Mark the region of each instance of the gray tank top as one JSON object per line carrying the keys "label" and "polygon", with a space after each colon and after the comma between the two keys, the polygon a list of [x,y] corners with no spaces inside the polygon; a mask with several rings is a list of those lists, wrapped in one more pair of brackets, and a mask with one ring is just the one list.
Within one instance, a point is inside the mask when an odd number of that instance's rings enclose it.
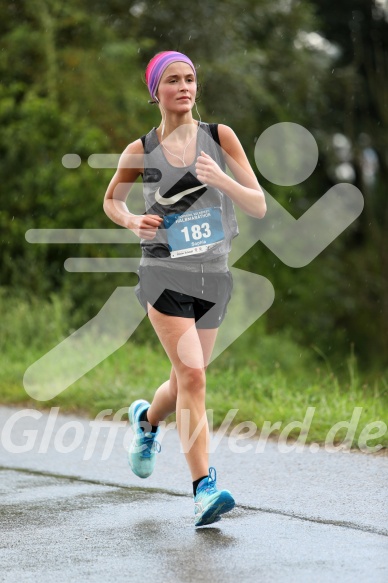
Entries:
{"label": "gray tank top", "polygon": [[180,269],[195,269],[195,265],[208,263],[208,268],[212,264],[217,272],[217,265],[227,265],[227,256],[231,247],[231,240],[239,233],[233,203],[230,198],[217,189],[203,185],[196,177],[195,166],[196,160],[202,150],[208,153],[225,171],[225,162],[219,142],[217,124],[209,124],[201,122],[198,128],[195,159],[191,165],[178,168],[169,163],[159,142],[155,127],[146,135],[141,137],[145,152],[143,180],[143,194],[145,201],[145,213],[158,215],[164,218],[153,241],[141,239],[142,256],[141,265],[160,265]]}

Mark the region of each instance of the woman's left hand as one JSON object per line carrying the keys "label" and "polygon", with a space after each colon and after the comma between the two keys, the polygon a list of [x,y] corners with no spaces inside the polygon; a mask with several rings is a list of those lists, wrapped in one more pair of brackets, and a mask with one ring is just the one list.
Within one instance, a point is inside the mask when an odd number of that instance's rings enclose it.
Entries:
{"label": "woman's left hand", "polygon": [[219,188],[222,183],[225,174],[217,163],[208,154],[203,151],[202,150],[200,156],[198,156],[197,161],[195,166],[196,170],[197,177],[199,181],[207,185],[212,187]]}

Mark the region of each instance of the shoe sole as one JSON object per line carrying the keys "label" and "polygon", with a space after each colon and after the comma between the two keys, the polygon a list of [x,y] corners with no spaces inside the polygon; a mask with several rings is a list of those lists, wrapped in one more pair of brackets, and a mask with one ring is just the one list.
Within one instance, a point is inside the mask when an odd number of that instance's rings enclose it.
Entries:
{"label": "shoe sole", "polygon": [[196,527],[208,525],[217,522],[221,519],[221,515],[230,511],[235,507],[235,502],[231,495],[222,493],[218,499],[209,506],[203,513],[199,522],[195,524]]}

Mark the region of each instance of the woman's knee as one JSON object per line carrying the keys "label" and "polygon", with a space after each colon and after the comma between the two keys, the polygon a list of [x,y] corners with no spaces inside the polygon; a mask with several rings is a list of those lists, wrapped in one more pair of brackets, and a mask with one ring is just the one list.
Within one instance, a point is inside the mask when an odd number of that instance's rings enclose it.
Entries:
{"label": "woman's knee", "polygon": [[181,367],[181,369],[177,371],[176,370],[178,391],[200,392],[205,390],[206,382],[205,370],[201,368]]}

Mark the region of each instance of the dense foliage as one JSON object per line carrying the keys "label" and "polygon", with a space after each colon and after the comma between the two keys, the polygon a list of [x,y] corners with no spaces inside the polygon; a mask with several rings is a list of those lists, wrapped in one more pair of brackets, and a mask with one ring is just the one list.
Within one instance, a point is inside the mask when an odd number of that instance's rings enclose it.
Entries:
{"label": "dense foliage", "polygon": [[[12,295],[28,292],[43,297],[54,291],[64,294],[74,305],[74,317],[69,326],[78,326],[96,312],[117,286],[128,283],[128,274],[77,274],[64,272],[63,262],[68,256],[128,256],[128,248],[123,245],[34,245],[25,241],[25,232],[32,228],[114,228],[102,211],[103,196],[113,170],[95,170],[88,165],[88,156],[97,152],[119,152],[129,143],[159,123],[159,111],[148,103],[148,95],[142,75],[149,58],[157,51],[175,49],[189,54],[197,66],[202,93],[198,106],[203,120],[229,124],[238,135],[254,168],[254,142],[266,128],[283,120],[303,124],[316,138],[320,151],[319,164],[311,178],[293,189],[271,185],[258,172],[259,182],[297,218],[331,186],[339,181],[336,171],[342,162],[355,174],[348,177],[365,195],[365,208],[359,219],[313,262],[304,269],[287,268],[259,242],[240,261],[238,265],[266,276],[274,285],[277,299],[265,318],[268,332],[288,329],[295,341],[316,347],[318,353],[341,360],[353,344],[361,365],[381,369],[388,350],[388,208],[385,191],[387,176],[388,17],[378,0],[333,2],[313,0],[227,0],[223,2],[183,3],[178,1],[70,0],[65,3],[55,0],[0,0],[1,19],[0,86],[1,257],[1,285]],[[83,162],[78,169],[64,169],[61,158],[67,153],[77,153]],[[348,139],[347,160],[340,156],[332,137],[340,134]],[[367,154],[372,165],[372,172],[366,172]]]}

